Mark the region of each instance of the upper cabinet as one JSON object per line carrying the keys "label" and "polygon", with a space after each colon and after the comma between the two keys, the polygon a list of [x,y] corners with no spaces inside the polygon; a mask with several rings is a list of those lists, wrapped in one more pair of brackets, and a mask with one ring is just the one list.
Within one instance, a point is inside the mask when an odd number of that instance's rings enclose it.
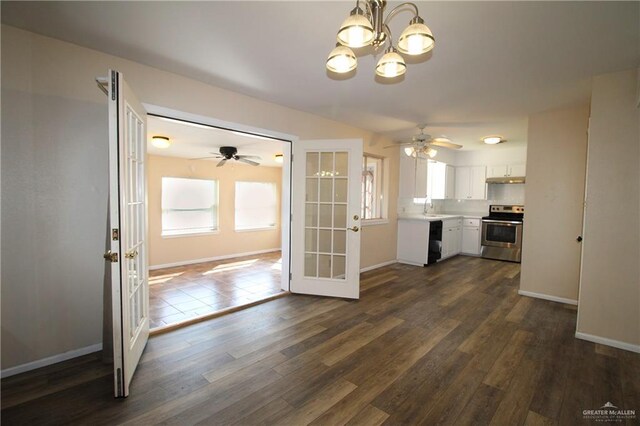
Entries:
{"label": "upper cabinet", "polygon": [[514,164],[512,165],[496,165],[487,167],[487,178],[504,177],[522,177],[526,176],[526,168],[525,164]]}
{"label": "upper cabinet", "polygon": [[464,166],[464,167],[455,167],[455,199],[461,199],[482,200],[486,199],[486,166]]}
{"label": "upper cabinet", "polygon": [[415,158],[407,156],[401,148],[400,155],[400,165],[399,188],[399,198],[403,199],[424,198],[427,192],[427,182],[428,164],[426,159],[420,158]]}
{"label": "upper cabinet", "polygon": [[427,193],[430,198],[434,200],[453,199],[455,194],[454,191],[455,171],[454,167],[445,163],[433,161],[429,161],[428,169],[427,188]]}

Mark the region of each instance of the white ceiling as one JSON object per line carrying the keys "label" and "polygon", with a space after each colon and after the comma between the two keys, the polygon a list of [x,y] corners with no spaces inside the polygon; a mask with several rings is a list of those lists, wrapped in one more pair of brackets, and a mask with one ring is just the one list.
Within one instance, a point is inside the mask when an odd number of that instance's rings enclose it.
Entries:
{"label": "white ceiling", "polygon": [[[259,156],[261,159],[252,159],[262,166],[275,167],[282,167],[281,163],[275,163],[275,154],[283,154],[283,142],[265,138],[248,136],[226,130],[206,126],[198,125],[152,116],[148,116],[147,123],[147,150],[149,154],[155,155],[193,159],[211,156],[218,156],[220,146],[232,146],[238,148],[238,155],[250,155]],[[169,148],[163,149],[154,147],[151,142],[152,137],[157,135],[169,137],[171,144]],[[233,161],[233,164],[251,167],[250,165],[241,162]],[[218,158],[211,158],[210,161],[219,162]]]}
{"label": "white ceiling", "polygon": [[[415,123],[427,122],[426,131],[433,135],[445,135],[469,149],[481,149],[480,137],[490,134],[500,134],[514,145],[526,143],[527,116],[534,112],[584,102],[590,98],[591,76],[640,66],[640,2],[417,2],[422,16],[434,33],[437,45],[430,56],[410,65],[402,82],[382,84],[374,80],[375,58],[371,55],[360,56],[357,73],[352,78],[340,81],[329,76],[325,69],[326,56],[333,46],[338,27],[355,3],[351,1],[165,2],[12,2],[2,1],[2,22],[170,71],[251,96],[330,118],[401,139],[415,133]],[[390,22],[395,39],[410,19],[410,14],[400,14]]]}

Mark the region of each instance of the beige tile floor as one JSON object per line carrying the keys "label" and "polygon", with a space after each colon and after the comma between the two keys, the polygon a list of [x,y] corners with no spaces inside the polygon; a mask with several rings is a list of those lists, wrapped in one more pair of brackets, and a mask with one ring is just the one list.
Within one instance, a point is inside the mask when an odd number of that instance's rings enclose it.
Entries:
{"label": "beige tile floor", "polygon": [[155,328],[176,323],[190,318],[208,314],[227,308],[237,306],[265,298],[281,291],[281,251],[265,254],[156,270],[150,271],[150,328]]}

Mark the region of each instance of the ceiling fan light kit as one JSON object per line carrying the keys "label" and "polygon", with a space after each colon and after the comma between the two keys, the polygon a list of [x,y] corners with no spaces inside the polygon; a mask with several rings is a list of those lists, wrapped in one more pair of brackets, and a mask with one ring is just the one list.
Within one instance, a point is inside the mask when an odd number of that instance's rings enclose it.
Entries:
{"label": "ceiling fan light kit", "polygon": [[[377,75],[384,78],[393,78],[403,75],[406,71],[406,64],[399,52],[409,55],[422,55],[433,49],[435,42],[432,32],[424,23],[415,4],[408,2],[402,3],[392,9],[385,16],[386,0],[363,0],[365,11],[360,6],[360,0],[356,0],[356,6],[342,24],[337,35],[338,44],[329,54],[326,64],[327,70],[338,73],[345,73],[351,71],[357,67],[357,59],[351,48],[359,48],[371,45],[376,52],[388,42],[389,45],[378,62],[375,70]],[[397,50],[394,46],[388,23],[398,12],[412,9],[414,16],[399,37],[397,44]]]}

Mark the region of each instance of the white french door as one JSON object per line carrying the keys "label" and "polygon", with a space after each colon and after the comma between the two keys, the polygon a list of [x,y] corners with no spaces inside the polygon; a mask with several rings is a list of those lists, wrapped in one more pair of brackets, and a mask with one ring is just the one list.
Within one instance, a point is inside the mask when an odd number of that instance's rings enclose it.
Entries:
{"label": "white french door", "polygon": [[298,141],[293,143],[293,171],[292,176],[294,217],[292,223],[292,275],[290,292],[348,298],[359,298],[360,229],[362,162],[362,139],[349,140],[318,140]]}
{"label": "white french door", "polygon": [[108,80],[109,112],[109,135],[110,211],[111,251],[105,255],[111,263],[114,367],[115,397],[128,397],[130,383],[147,341],[149,333],[148,303],[149,305],[146,212],[146,112],[119,72],[110,70]]}

